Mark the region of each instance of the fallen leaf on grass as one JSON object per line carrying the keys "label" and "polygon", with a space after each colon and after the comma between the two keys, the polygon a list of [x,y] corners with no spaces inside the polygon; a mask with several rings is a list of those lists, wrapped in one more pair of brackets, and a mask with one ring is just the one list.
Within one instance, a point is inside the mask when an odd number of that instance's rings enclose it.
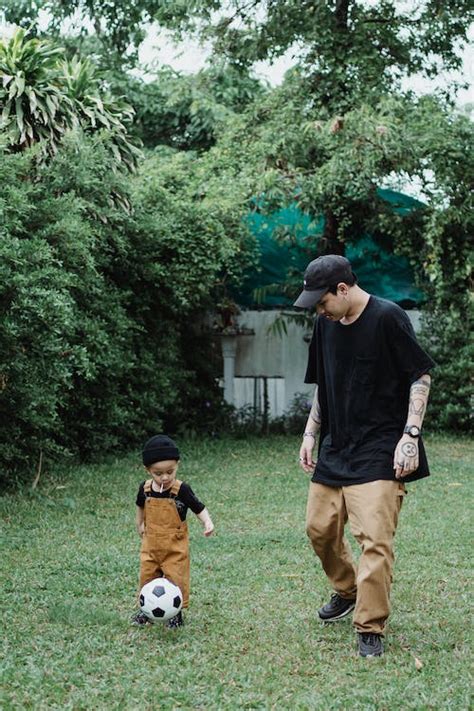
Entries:
{"label": "fallen leaf on grass", "polygon": [[415,657],[414,659],[415,663],[415,667],[417,671],[421,671],[421,670],[423,667],[423,663],[419,659]]}

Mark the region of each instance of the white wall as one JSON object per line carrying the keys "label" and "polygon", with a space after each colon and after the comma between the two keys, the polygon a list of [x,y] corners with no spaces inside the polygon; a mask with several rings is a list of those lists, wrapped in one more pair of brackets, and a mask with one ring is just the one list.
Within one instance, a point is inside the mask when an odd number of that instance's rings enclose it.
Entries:
{"label": "white wall", "polygon": [[[291,404],[295,394],[299,392],[307,392],[311,398],[315,387],[306,385],[303,382],[306,369],[308,343],[304,339],[310,337],[310,332],[286,319],[287,334],[280,336],[269,331],[276,318],[281,315],[279,311],[254,311],[250,310],[241,312],[238,318],[239,325],[254,330],[255,336],[238,336],[235,369],[236,379],[260,376],[266,376],[272,379],[269,383],[268,392],[271,416],[281,415]],[[236,402],[236,406],[240,407],[242,403]],[[278,378],[278,383],[272,380]]]}

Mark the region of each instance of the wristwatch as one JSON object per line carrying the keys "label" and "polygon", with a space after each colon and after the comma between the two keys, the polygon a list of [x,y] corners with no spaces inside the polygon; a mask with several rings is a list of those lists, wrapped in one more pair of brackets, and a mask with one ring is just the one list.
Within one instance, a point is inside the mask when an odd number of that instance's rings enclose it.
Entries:
{"label": "wristwatch", "polygon": [[415,425],[406,425],[404,429],[404,434],[408,434],[410,436],[414,438],[419,438],[421,434],[421,431],[419,427]]}

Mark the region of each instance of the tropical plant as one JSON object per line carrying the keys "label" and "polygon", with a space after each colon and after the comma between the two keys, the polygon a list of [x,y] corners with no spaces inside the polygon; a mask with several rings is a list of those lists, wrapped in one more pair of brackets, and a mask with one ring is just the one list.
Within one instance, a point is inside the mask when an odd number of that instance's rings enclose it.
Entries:
{"label": "tropical plant", "polygon": [[0,105],[2,109],[0,130],[4,135],[4,143],[14,152],[23,150],[37,143],[44,154],[54,155],[68,128],[81,127],[87,134],[105,130],[111,137],[109,147],[117,164],[122,164],[131,169],[135,167],[140,152],[129,136],[134,110],[124,102],[113,98],[102,84],[91,61],[74,58],[67,60],[63,49],[47,41],[27,38],[25,30],[17,29],[9,41],[0,42]]}
{"label": "tropical plant", "polygon": [[111,136],[110,147],[118,164],[122,162],[130,169],[134,169],[141,154],[139,149],[130,138],[131,127],[134,119],[134,109],[122,99],[114,97],[103,85],[99,77],[96,66],[88,59],[80,59],[75,55],[73,58],[64,60],[61,64],[61,73],[64,87],[68,97],[72,100],[77,120],[86,133],[92,133],[98,130],[104,130]]}
{"label": "tropical plant", "polygon": [[74,125],[75,120],[74,103],[65,92],[62,84],[59,66],[62,55],[62,49],[47,42],[35,39],[26,39],[26,30],[18,29],[10,40],[0,42],[0,75],[2,82],[0,89],[0,105],[2,109],[0,130],[6,134],[7,145],[14,151],[20,151],[40,141],[43,150],[54,154],[66,130]]}

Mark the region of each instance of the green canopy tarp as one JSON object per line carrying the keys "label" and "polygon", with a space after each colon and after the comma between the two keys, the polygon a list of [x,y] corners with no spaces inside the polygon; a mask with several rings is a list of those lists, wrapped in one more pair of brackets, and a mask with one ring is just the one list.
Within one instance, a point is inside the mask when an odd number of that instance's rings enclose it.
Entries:
{"label": "green canopy tarp", "polygon": [[[289,273],[294,271],[302,275],[309,260],[307,255],[292,244],[279,242],[277,238],[278,231],[282,230],[292,235],[296,245],[307,246],[307,237],[322,234],[324,223],[323,217],[316,220],[300,211],[296,204],[292,204],[268,216],[255,212],[247,216],[248,223],[257,240],[260,254],[257,265],[247,273],[242,288],[233,295],[238,304],[245,307],[256,306],[270,308],[289,305],[293,302],[276,288],[269,293],[261,288],[286,283]],[[380,247],[370,235],[362,235],[355,245],[348,245],[346,255],[351,262],[361,287],[371,293],[398,303],[408,309],[423,301],[422,293],[414,284],[413,272],[406,258],[394,255]],[[406,214],[424,205],[420,202],[404,194],[379,188],[378,194],[391,205],[395,213]],[[255,297],[256,289],[260,292],[260,300]]]}

